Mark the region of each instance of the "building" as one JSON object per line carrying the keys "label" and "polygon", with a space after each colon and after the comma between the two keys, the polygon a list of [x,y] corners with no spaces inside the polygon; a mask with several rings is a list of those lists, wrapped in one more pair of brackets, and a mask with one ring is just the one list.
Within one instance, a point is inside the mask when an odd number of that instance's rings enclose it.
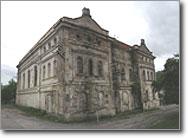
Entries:
{"label": "building", "polygon": [[114,115],[119,112],[123,112],[136,109],[149,109],[159,107],[159,101],[158,94],[154,92],[151,84],[155,77],[154,60],[155,58],[146,46],[144,39],[141,39],[141,44],[132,46],[128,45],[113,38],[108,35],[108,31],[102,28],[92,19],[89,8],[83,8],[81,17],[72,19],[73,18],[64,17],[58,20],[49,30],[31,49],[22,59],[17,66],[18,70],[18,84],[16,98],[16,104],[45,110],[50,113],[59,114],[68,119],[75,118],[83,118],[87,116],[91,116],[96,114],[96,112],[100,115]]}

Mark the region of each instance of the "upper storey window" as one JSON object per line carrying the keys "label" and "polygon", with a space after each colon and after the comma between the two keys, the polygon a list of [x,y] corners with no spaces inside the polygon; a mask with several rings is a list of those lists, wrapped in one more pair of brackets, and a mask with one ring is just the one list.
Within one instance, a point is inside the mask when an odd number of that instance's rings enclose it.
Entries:
{"label": "upper storey window", "polygon": [[51,44],[52,43],[48,42],[48,49],[51,49]]}
{"label": "upper storey window", "polygon": [[54,74],[54,76],[56,76],[57,66],[57,61],[55,59],[53,62]]}
{"label": "upper storey window", "polygon": [[121,81],[124,81],[125,79],[125,72],[124,68],[122,68],[121,73]]}
{"label": "upper storey window", "polygon": [[46,69],[45,64],[43,67],[43,79],[45,79]]}
{"label": "upper storey window", "polygon": [[103,65],[102,61],[98,61],[98,74],[101,78],[103,75]]}
{"label": "upper storey window", "polygon": [[57,38],[55,36],[54,41],[54,45],[57,44]]}
{"label": "upper storey window", "polygon": [[78,74],[84,73],[83,72],[83,58],[79,56],[77,58],[77,70]]}
{"label": "upper storey window", "polygon": [[89,59],[88,64],[88,71],[90,76],[94,75],[93,74],[93,63],[92,59]]}
{"label": "upper storey window", "polygon": [[25,72],[23,75],[23,87],[21,88],[25,89]]}
{"label": "upper storey window", "polygon": [[28,88],[30,88],[30,70],[28,70]]}
{"label": "upper storey window", "polygon": [[51,75],[51,63],[48,63],[48,77],[52,76]]}
{"label": "upper storey window", "polygon": [[45,54],[46,50],[46,46],[43,47],[43,51]]}
{"label": "upper storey window", "polygon": [[37,66],[34,66],[34,86],[37,86],[37,76],[38,78]]}
{"label": "upper storey window", "polygon": [[142,77],[143,75],[143,80],[146,80],[146,75],[145,70],[143,70],[143,74]]}

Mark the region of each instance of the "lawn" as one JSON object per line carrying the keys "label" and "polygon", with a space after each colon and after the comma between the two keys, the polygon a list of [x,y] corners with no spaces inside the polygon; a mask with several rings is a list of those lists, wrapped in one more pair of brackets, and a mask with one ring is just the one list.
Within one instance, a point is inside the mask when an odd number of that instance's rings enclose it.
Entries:
{"label": "lawn", "polygon": [[156,124],[149,128],[152,129],[179,129],[179,113],[173,113],[163,118]]}

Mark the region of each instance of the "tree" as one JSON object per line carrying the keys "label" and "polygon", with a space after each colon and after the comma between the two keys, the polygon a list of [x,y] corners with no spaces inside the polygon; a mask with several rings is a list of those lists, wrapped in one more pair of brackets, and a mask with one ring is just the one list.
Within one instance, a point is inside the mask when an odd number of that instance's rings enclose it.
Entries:
{"label": "tree", "polygon": [[15,102],[16,92],[16,88],[17,84],[12,78],[8,83],[8,85],[2,85],[1,83],[1,100],[2,104],[14,104]]}
{"label": "tree", "polygon": [[153,81],[154,91],[156,92],[160,92],[162,89],[164,92],[164,96],[162,93],[162,97],[159,97],[163,99],[164,98],[165,103],[168,104],[179,104],[179,55],[177,54],[172,58],[167,59],[167,60],[164,66],[166,68],[162,71],[160,71],[156,73],[156,79],[157,80]]}
{"label": "tree", "polygon": [[165,96],[164,98],[166,102],[166,104],[171,104],[176,103],[174,104],[179,104],[179,56],[177,53],[173,58],[169,58],[166,62],[167,63],[163,66],[165,67],[164,72],[164,84]]}

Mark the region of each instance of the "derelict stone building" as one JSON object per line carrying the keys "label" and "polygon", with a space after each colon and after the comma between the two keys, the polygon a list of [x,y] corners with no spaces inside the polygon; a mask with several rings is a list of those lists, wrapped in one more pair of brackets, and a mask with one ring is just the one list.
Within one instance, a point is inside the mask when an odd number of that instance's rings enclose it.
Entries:
{"label": "derelict stone building", "polygon": [[155,79],[154,58],[155,58],[148,49],[143,39],[141,39],[141,44],[139,45],[130,46],[113,38],[108,35],[108,31],[100,27],[91,17],[89,9],[85,8],[82,11],[82,16],[74,19],[66,17],[59,19],[35,45],[31,49],[18,64],[18,79],[16,99],[16,104],[45,110],[50,113],[59,114],[69,118],[79,117],[83,118],[90,115],[94,115],[96,112],[100,115],[113,115],[120,112],[137,109],[147,109],[154,108],[159,106],[159,101],[158,94],[154,92],[151,83]]}

